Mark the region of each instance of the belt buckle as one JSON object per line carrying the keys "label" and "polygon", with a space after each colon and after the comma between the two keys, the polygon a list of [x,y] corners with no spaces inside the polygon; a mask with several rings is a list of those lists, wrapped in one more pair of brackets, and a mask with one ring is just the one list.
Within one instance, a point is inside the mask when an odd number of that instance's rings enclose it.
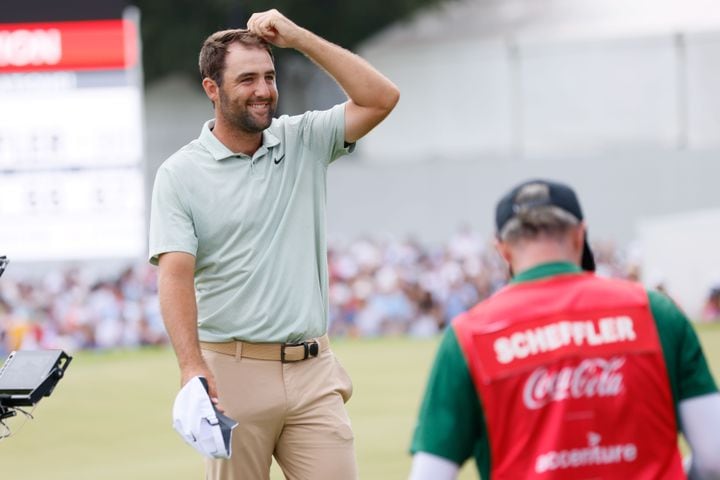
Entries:
{"label": "belt buckle", "polygon": [[[309,341],[295,343],[285,343],[281,345],[281,363],[291,363],[301,361],[306,359],[310,357],[317,357],[319,352],[319,345],[317,341],[313,340]],[[304,351],[303,357],[296,360],[292,360],[286,359],[286,347],[303,347]]]}

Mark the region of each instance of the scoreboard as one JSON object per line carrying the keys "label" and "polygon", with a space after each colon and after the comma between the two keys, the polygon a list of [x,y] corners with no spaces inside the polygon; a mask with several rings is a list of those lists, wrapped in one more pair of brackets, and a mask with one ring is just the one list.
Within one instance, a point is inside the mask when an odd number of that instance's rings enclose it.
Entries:
{"label": "scoreboard", "polygon": [[145,209],[143,167],[143,106],[138,15],[129,8],[123,18],[75,21],[0,24],[0,254],[8,255],[14,261],[32,261],[139,257],[145,253]]}

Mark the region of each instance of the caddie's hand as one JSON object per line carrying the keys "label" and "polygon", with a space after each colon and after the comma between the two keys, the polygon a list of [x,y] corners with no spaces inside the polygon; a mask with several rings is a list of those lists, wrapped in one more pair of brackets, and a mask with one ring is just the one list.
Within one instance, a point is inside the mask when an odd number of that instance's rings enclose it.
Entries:
{"label": "caddie's hand", "polygon": [[276,9],[272,9],[267,11],[253,14],[248,21],[247,28],[253,33],[276,46],[282,48],[293,48],[297,47],[300,38],[304,30],[300,27],[288,19]]}
{"label": "caddie's hand", "polygon": [[214,376],[207,366],[203,364],[192,367],[184,368],[181,372],[181,388],[189,381],[196,376],[204,377],[207,381],[208,385],[208,393],[211,400],[218,410],[224,413],[224,410],[220,404],[219,401],[216,384]]}

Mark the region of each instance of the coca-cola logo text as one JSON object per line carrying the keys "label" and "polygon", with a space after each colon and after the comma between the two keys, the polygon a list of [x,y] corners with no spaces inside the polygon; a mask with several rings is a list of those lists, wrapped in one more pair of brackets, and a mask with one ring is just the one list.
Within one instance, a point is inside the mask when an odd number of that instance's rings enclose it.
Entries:
{"label": "coca-cola logo text", "polygon": [[539,367],[531,373],[526,382],[523,391],[523,400],[526,407],[531,410],[539,409],[551,402],[560,401],[570,398],[587,398],[617,396],[622,392],[624,379],[621,367],[625,364],[625,357],[614,357],[609,359],[598,358],[586,359],[575,366],[567,366],[554,370],[550,370],[546,367]]}

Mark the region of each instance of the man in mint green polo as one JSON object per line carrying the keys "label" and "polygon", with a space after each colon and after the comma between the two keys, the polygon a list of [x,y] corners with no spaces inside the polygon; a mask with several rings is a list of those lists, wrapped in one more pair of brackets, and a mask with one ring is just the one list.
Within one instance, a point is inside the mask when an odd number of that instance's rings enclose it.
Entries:
{"label": "man in mint green polo", "polygon": [[497,248],[514,275],[510,284],[454,320],[443,336],[429,379],[411,446],[413,457],[411,480],[453,480],[464,462],[473,456],[482,479],[677,479],[686,478],[677,443],[678,430],[684,434],[692,451],[689,479],[720,479],[720,396],[694,331],[684,314],[664,294],[645,291],[640,284],[594,276],[594,258],[589,247],[581,207],[573,189],[561,183],[536,178],[512,188],[499,202],[496,209]]}
{"label": "man in mint green polo", "polygon": [[[207,479],[267,479],[273,454],[287,478],[357,478],[352,429],[344,405],[353,391],[351,381],[328,347],[327,330],[328,292],[325,227],[327,165],[352,150],[355,143],[384,119],[399,99],[398,89],[364,60],[298,26],[275,10],[253,14],[245,30],[217,31],[204,42],[199,60],[203,88],[213,104],[216,116],[203,126],[200,137],[179,150],[159,167],[154,185],[150,225],[150,262],[159,265],[159,294],[163,318],[179,362],[182,386],[196,376],[206,377],[212,401],[239,424],[232,433],[231,459],[207,459]],[[278,95],[271,46],[297,49],[325,70],[347,94],[347,101],[330,109],[274,118]]]}

